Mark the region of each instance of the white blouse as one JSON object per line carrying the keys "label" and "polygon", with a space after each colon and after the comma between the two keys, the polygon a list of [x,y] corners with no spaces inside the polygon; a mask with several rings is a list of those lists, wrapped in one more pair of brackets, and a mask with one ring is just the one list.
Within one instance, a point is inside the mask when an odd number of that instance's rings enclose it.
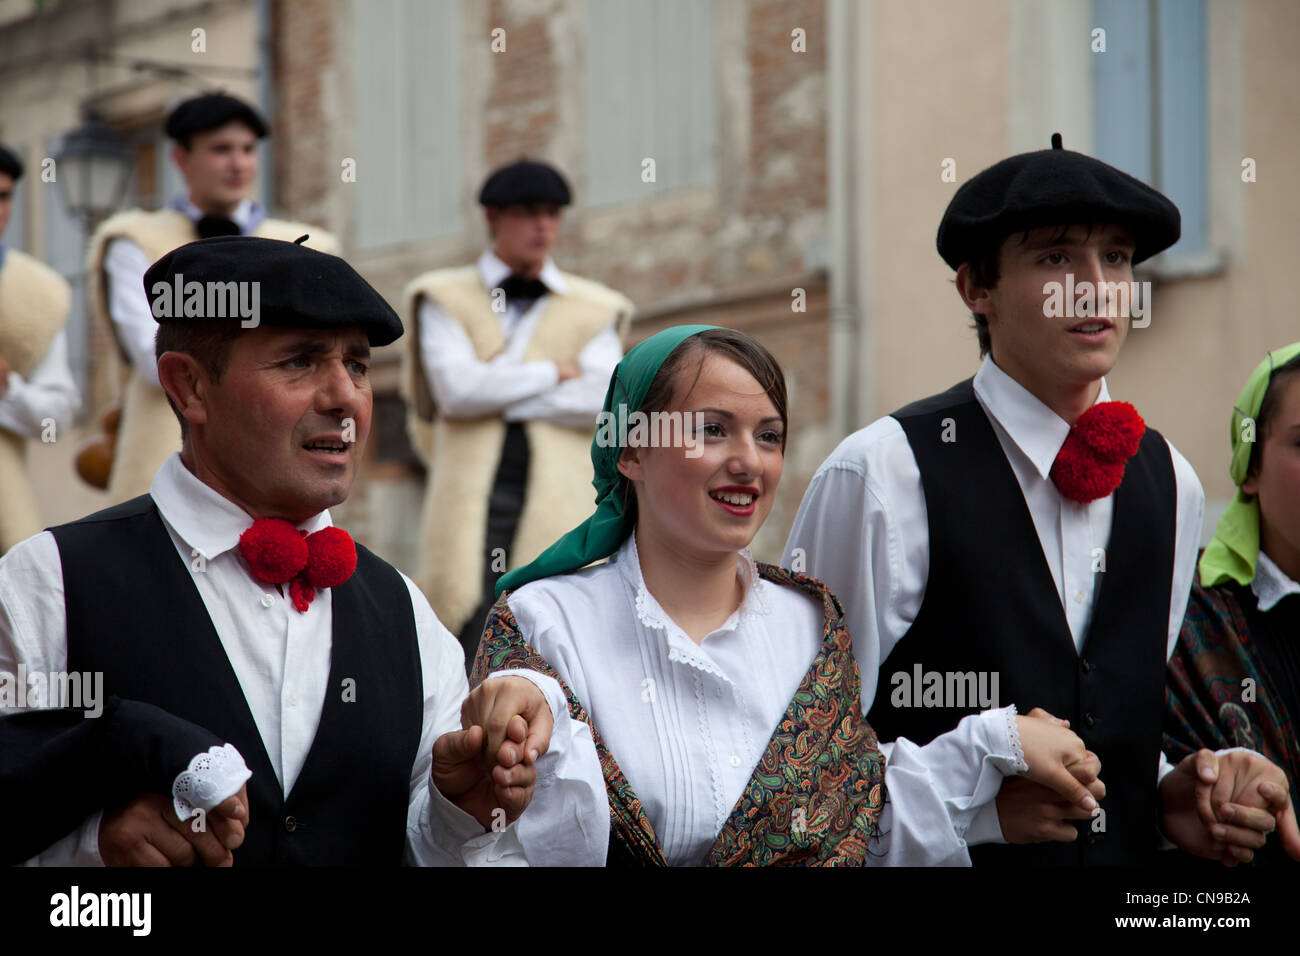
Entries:
{"label": "white blouse", "polygon": [[[633,536],[607,563],[521,586],[507,600],[526,641],[549,661],[587,710],[646,811],[670,865],[700,865],[747,784],[770,737],[823,642],[822,607],[803,592],[761,579],[747,550],[737,556],[744,593],[740,608],[698,645],[671,620],[644,585]],[[887,759],[886,782],[889,798],[881,817],[882,838],[870,863],[900,865],[969,865],[964,833],[976,811],[996,796],[1003,776],[1025,770],[1011,707],[965,718],[958,727],[922,748],[904,740],[881,745]],[[571,732],[567,712],[553,705],[560,718],[550,751],[539,762],[539,776],[548,782],[561,762],[567,775],[581,776],[583,786],[540,787],[517,829],[519,850],[533,864],[553,863],[558,832],[575,833],[572,843],[591,847],[585,856],[566,855],[566,862],[603,865],[610,817],[592,737]]]}

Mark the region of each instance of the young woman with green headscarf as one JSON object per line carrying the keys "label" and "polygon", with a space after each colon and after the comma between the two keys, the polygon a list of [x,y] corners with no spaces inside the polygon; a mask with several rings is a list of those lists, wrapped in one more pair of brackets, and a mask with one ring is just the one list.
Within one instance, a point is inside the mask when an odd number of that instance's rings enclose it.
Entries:
{"label": "young woman with green headscarf", "polygon": [[[782,472],[787,422],[784,376],[769,352],[743,333],[699,325],[667,329],[632,349],[614,372],[592,450],[597,506],[593,516],[528,565],[503,577],[474,668],[472,683],[505,669],[529,668],[558,678],[550,750],[539,758],[537,790],[528,811],[498,837],[486,834],[472,861],[656,865],[968,863],[964,833],[976,811],[995,797],[1004,775],[1021,772],[1056,789],[1086,817],[1102,789],[1081,740],[1059,724],[1004,708],[986,711],[922,748],[905,741],[880,745],[863,716],[858,669],[840,605],[819,581],[752,560],[747,548],[772,506]],[[488,753],[511,735],[489,727]]]}
{"label": "young woman with green headscarf", "polygon": [[[1174,761],[1199,748],[1243,747],[1262,754],[1287,772],[1292,807],[1300,802],[1300,742],[1297,738],[1300,696],[1300,342],[1273,351],[1255,368],[1239,395],[1232,411],[1230,475],[1239,490],[1217,525],[1215,537],[1202,554],[1180,637],[1167,671],[1165,751]],[[1262,862],[1282,860],[1287,845],[1272,841],[1256,858]],[[1280,787],[1271,784],[1276,807],[1286,814]],[[1289,843],[1293,856],[1300,849],[1293,838]]]}

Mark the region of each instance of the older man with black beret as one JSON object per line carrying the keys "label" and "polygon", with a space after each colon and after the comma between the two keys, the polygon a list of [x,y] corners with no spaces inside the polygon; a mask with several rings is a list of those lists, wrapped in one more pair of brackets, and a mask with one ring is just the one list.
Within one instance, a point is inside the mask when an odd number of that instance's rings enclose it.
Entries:
{"label": "older man with black beret", "polygon": [[404,390],[409,406],[409,429],[429,469],[416,578],[442,620],[458,634],[471,662],[502,572],[527,563],[588,514],[591,506],[589,447],[612,371],[622,357],[622,341],[633,309],[630,300],[603,285],[559,270],[550,257],[571,192],[563,175],[547,163],[522,158],[490,173],[479,195],[492,245],[473,266],[429,271],[410,282],[405,294],[414,329],[404,354]]}
{"label": "older man with black beret", "polygon": [[[1091,865],[1151,863],[1159,844],[1158,828],[1189,851],[1229,863],[1248,858],[1275,820],[1251,781],[1281,772],[1256,754],[1202,752],[1171,768],[1161,752],[1164,671],[1183,619],[1197,553],[1205,494],[1190,464],[1126,403],[1111,401],[1105,380],[1129,331],[1130,313],[1151,307],[1148,296],[1135,300],[1132,266],[1172,245],[1181,234],[1178,209],[1153,188],[1091,157],[1063,148],[1058,134],[1051,148],[1010,157],[976,175],[955,193],[939,227],[937,245],[976,324],[982,365],[974,377],[895,412],[846,438],[812,478],[788,539],[785,562],[824,580],[844,602],[874,727],[884,740],[902,736],[925,744],[982,704],[960,688],[998,688],[991,707],[1009,703],[1069,722],[1099,760],[1106,791],[1099,812],[1066,805],[1022,779],[1005,783],[997,801],[968,819],[967,843],[1040,843],[1035,847],[977,847],[970,856],[981,865]],[[1217,777],[1219,791],[1240,804],[1234,820],[1196,813],[1195,796]]]}
{"label": "older man with black beret", "polygon": [[[21,842],[38,863],[311,865],[485,862],[512,836],[547,747],[555,709],[565,707],[557,684],[516,676],[470,698],[462,717],[467,687],[461,650],[410,580],[333,526],[328,509],[346,499],[360,465],[371,422],[370,349],[400,337],[403,325],[385,301],[342,260],[290,242],[225,236],[183,245],[149,267],[144,283],[157,323],[157,373],[184,435],[181,451],[163,462],[147,495],[30,538],[0,561],[0,672],[102,674],[99,720],[60,710],[30,710],[0,720],[0,810],[25,813]],[[207,815],[200,830],[187,818],[198,809]]]}

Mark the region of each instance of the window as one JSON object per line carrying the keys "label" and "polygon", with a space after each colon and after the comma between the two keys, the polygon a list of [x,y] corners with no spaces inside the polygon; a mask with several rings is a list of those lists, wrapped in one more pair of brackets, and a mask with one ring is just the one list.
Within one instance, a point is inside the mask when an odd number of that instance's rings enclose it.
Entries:
{"label": "window", "polygon": [[459,233],[461,204],[459,55],[460,23],[459,0],[354,0],[353,19],[356,134],[351,156],[356,159],[355,246],[364,250]]}
{"label": "window", "polygon": [[[589,205],[636,201],[657,193],[715,183],[716,99],[713,65],[713,3],[700,0],[602,0],[588,5],[586,126]],[[654,160],[655,182],[643,181],[644,162]]]}
{"label": "window", "polygon": [[1182,237],[1162,258],[1170,264],[1210,255],[1206,75],[1206,17],[1204,0],[1093,0],[1094,26],[1106,30],[1106,52],[1093,55],[1094,144],[1097,157],[1160,189],[1179,207],[1182,218]]}

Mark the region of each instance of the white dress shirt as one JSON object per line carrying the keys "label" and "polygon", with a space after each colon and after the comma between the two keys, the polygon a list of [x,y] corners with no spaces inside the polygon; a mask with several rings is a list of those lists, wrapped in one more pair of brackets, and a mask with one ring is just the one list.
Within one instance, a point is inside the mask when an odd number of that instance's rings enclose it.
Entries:
{"label": "white dress shirt", "polygon": [[[613,371],[622,357],[621,342],[614,321],[583,347],[578,357],[580,376],[559,383],[556,363],[548,360],[525,362],[523,357],[532,334],[550,299],[545,294],[524,311],[518,302],[508,303],[505,312],[496,313],[506,345],[501,354],[481,362],[465,330],[432,301],[425,299],[418,310],[421,361],[439,413],[450,418],[469,418],[500,414],[508,422],[542,419],[572,427],[594,427]],[[477,267],[485,289],[496,289],[512,273],[510,268],[489,249],[480,256]],[[559,269],[548,258],[538,278],[553,292],[564,294],[568,287]]]}
{"label": "white dress shirt", "polygon": [[[782,561],[822,580],[843,602],[862,675],[864,703],[869,706],[877,690],[880,667],[915,620],[923,599],[930,565],[927,512],[919,470],[906,435],[896,418],[884,417],[845,438],[815,474],[799,507]],[[1113,509],[1113,495],[1082,505],[1063,498],[1048,475],[1071,426],[986,357],[973,382],[975,395],[989,420],[1022,490],[1077,649],[1083,647],[1098,581],[1092,569],[1094,549],[1108,547]],[[1175,548],[1168,619],[1167,657],[1176,644],[1186,608],[1196,562],[1205,498],[1199,479],[1185,457],[1169,445],[1177,491]],[[995,804],[972,827],[982,838],[999,839]],[[1157,779],[1172,769],[1162,753]],[[1111,400],[1103,379],[1097,401]]]}
{"label": "white dress shirt", "polygon": [[[508,601],[524,639],[549,661],[587,710],[645,809],[670,865],[700,865],[743,792],[773,732],[823,642],[823,608],[800,591],[761,579],[747,551],[737,557],[744,598],[729,620],[696,644],[671,620],[645,586],[633,535],[606,564],[529,583],[513,592]],[[972,716],[924,748],[903,740],[884,746],[888,800],[880,817],[882,837],[868,862],[877,865],[968,865],[964,831],[979,807],[995,798],[1004,775],[1023,770],[1012,707]],[[568,765],[588,783],[569,790],[575,801],[564,805],[539,792],[517,831],[523,854],[536,861],[532,835],[579,834],[589,852],[574,862],[603,865],[609,836],[608,802],[591,736],[576,737],[557,726],[556,745],[583,753]]]}
{"label": "white dress shirt", "polygon": [[[332,592],[320,590],[305,613],[294,609],[287,590],[253,580],[238,552],[238,536],[253,523],[246,512],[189,473],[176,453],[163,463],[150,490],[177,552],[173,559],[182,561],[189,570],[237,678],[283,793],[289,793],[303,766],[317,731],[328,683],[332,638]],[[433,786],[430,774],[433,742],[443,733],[461,729],[460,708],[467,691],[463,652],[410,579],[403,574],[414,612],[424,691],[423,726],[409,785],[407,862],[438,865],[457,862],[463,853],[461,844],[484,833],[478,823],[447,801]],[[67,669],[66,616],[61,562],[54,535],[44,532],[17,545],[0,560],[0,671],[15,672],[21,662],[30,672],[57,673]],[[99,812],[77,829],[28,863],[41,865],[102,865],[98,850]],[[327,510],[298,526],[309,533],[332,524]],[[549,678],[527,674],[549,698],[558,698],[558,686]],[[511,847],[513,828],[492,837],[493,846]]]}
{"label": "white dress shirt", "polygon": [[[160,388],[156,363],[155,346],[158,324],[153,315],[143,282],[145,273],[152,263],[138,244],[129,238],[117,237],[107,244],[104,257],[104,269],[107,275],[107,309],[114,323],[117,338],[126,352],[130,363],[146,381]],[[258,203],[243,199],[230,217],[246,235],[266,217]],[[184,195],[174,197],[170,207],[182,212],[195,223],[205,214]]]}
{"label": "white dress shirt", "polygon": [[53,339],[45,355],[26,378],[12,369],[7,378],[7,390],[0,397],[0,428],[31,439],[41,439],[46,419],[51,419],[59,426],[67,425],[80,407],[81,398],[68,363],[66,331],[60,330]]}

